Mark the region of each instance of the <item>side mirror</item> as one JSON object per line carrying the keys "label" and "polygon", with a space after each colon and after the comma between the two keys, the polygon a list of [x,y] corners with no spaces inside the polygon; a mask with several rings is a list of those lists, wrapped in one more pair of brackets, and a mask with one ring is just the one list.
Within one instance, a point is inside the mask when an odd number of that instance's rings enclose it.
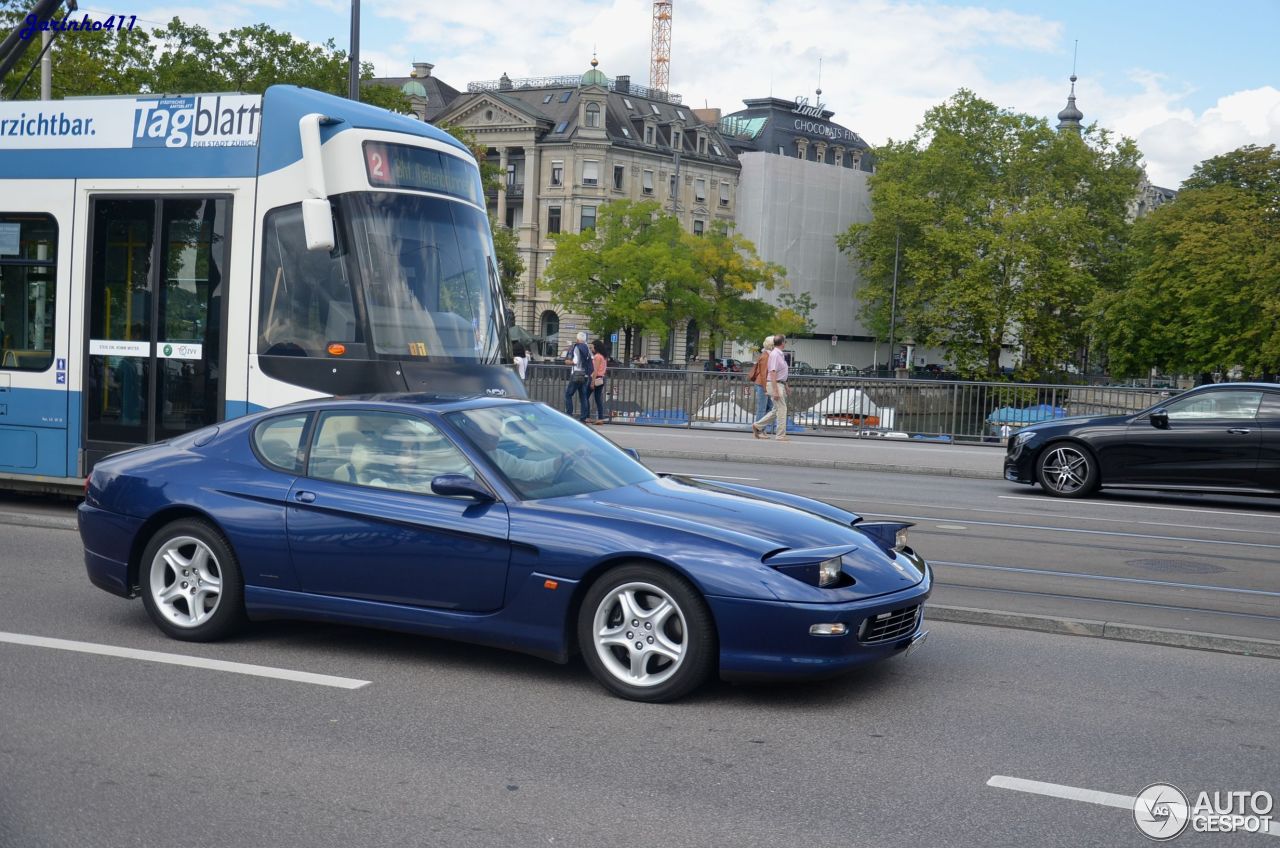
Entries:
{"label": "side mirror", "polygon": [[626,448],[622,448],[623,452],[636,461],[640,461],[640,457],[638,451],[633,448],[628,447]]}
{"label": "side mirror", "polygon": [[438,495],[469,497],[482,502],[491,502],[495,500],[493,494],[484,486],[466,475],[458,474],[445,474],[434,477],[431,484],[432,492]]}
{"label": "side mirror", "polygon": [[1167,411],[1163,409],[1156,409],[1151,412],[1149,418],[1151,425],[1158,429],[1169,429],[1169,420]]}
{"label": "side mirror", "polygon": [[314,251],[332,251],[336,243],[330,203],[327,199],[308,198],[302,200],[302,206],[304,233],[307,249]]}

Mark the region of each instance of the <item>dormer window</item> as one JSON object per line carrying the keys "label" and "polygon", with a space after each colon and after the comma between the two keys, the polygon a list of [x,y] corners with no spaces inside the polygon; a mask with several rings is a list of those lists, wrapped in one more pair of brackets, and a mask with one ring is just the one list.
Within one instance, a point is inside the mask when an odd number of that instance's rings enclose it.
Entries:
{"label": "dormer window", "polygon": [[655,127],[651,125],[646,125],[645,130],[645,139],[644,137],[645,144],[652,145],[654,144],[655,134]]}
{"label": "dormer window", "polygon": [[601,119],[600,106],[596,103],[592,102],[585,105],[585,126],[589,128],[599,128],[601,125],[600,121]]}
{"label": "dormer window", "polygon": [[699,134],[697,141],[697,152],[705,155],[707,151],[707,139],[705,135]]}
{"label": "dormer window", "polygon": [[672,130],[672,147],[677,150],[682,150],[682,133],[678,130]]}

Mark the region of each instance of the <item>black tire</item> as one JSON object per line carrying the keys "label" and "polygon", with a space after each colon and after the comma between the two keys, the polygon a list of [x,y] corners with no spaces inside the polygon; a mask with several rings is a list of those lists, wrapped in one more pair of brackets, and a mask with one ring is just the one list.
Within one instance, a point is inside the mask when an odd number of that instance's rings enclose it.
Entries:
{"label": "black tire", "polygon": [[1097,462],[1089,449],[1075,442],[1059,441],[1045,446],[1037,457],[1035,469],[1037,480],[1046,494],[1057,497],[1076,498],[1087,496],[1098,488],[1100,481]]}
{"label": "black tire", "polygon": [[144,605],[155,624],[171,638],[187,641],[215,641],[229,635],[245,623],[242,573],[230,545],[215,527],[201,519],[182,519],[167,524],[154,534],[143,553],[139,566],[139,578]]}
{"label": "black tire", "polygon": [[655,703],[675,700],[693,691],[706,681],[718,663],[718,641],[709,609],[698,591],[686,580],[665,568],[646,564],[632,564],[614,568],[602,575],[585,593],[578,618],[578,638],[585,663],[597,680],[609,691],[625,699]]}

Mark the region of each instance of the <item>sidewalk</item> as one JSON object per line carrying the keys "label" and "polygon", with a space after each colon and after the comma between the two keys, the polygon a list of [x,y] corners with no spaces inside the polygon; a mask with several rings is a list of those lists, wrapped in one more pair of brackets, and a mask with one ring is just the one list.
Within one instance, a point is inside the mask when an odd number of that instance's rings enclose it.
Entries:
{"label": "sidewalk", "polygon": [[605,425],[597,429],[620,447],[637,449],[642,459],[649,457],[770,464],[848,470],[875,471],[1002,480],[1004,450],[1002,446],[954,445],[868,438],[829,437],[792,434],[789,442],[756,439],[748,432],[706,429],[632,425]]}

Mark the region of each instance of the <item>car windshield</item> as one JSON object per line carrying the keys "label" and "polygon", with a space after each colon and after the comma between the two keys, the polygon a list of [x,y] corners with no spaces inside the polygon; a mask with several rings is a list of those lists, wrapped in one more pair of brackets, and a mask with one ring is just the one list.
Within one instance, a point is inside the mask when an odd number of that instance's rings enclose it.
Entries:
{"label": "car windshield", "polygon": [[582,494],[621,487],[655,479],[655,475],[591,429],[541,404],[520,403],[453,412],[445,417],[488,459],[523,500],[533,500]]}

